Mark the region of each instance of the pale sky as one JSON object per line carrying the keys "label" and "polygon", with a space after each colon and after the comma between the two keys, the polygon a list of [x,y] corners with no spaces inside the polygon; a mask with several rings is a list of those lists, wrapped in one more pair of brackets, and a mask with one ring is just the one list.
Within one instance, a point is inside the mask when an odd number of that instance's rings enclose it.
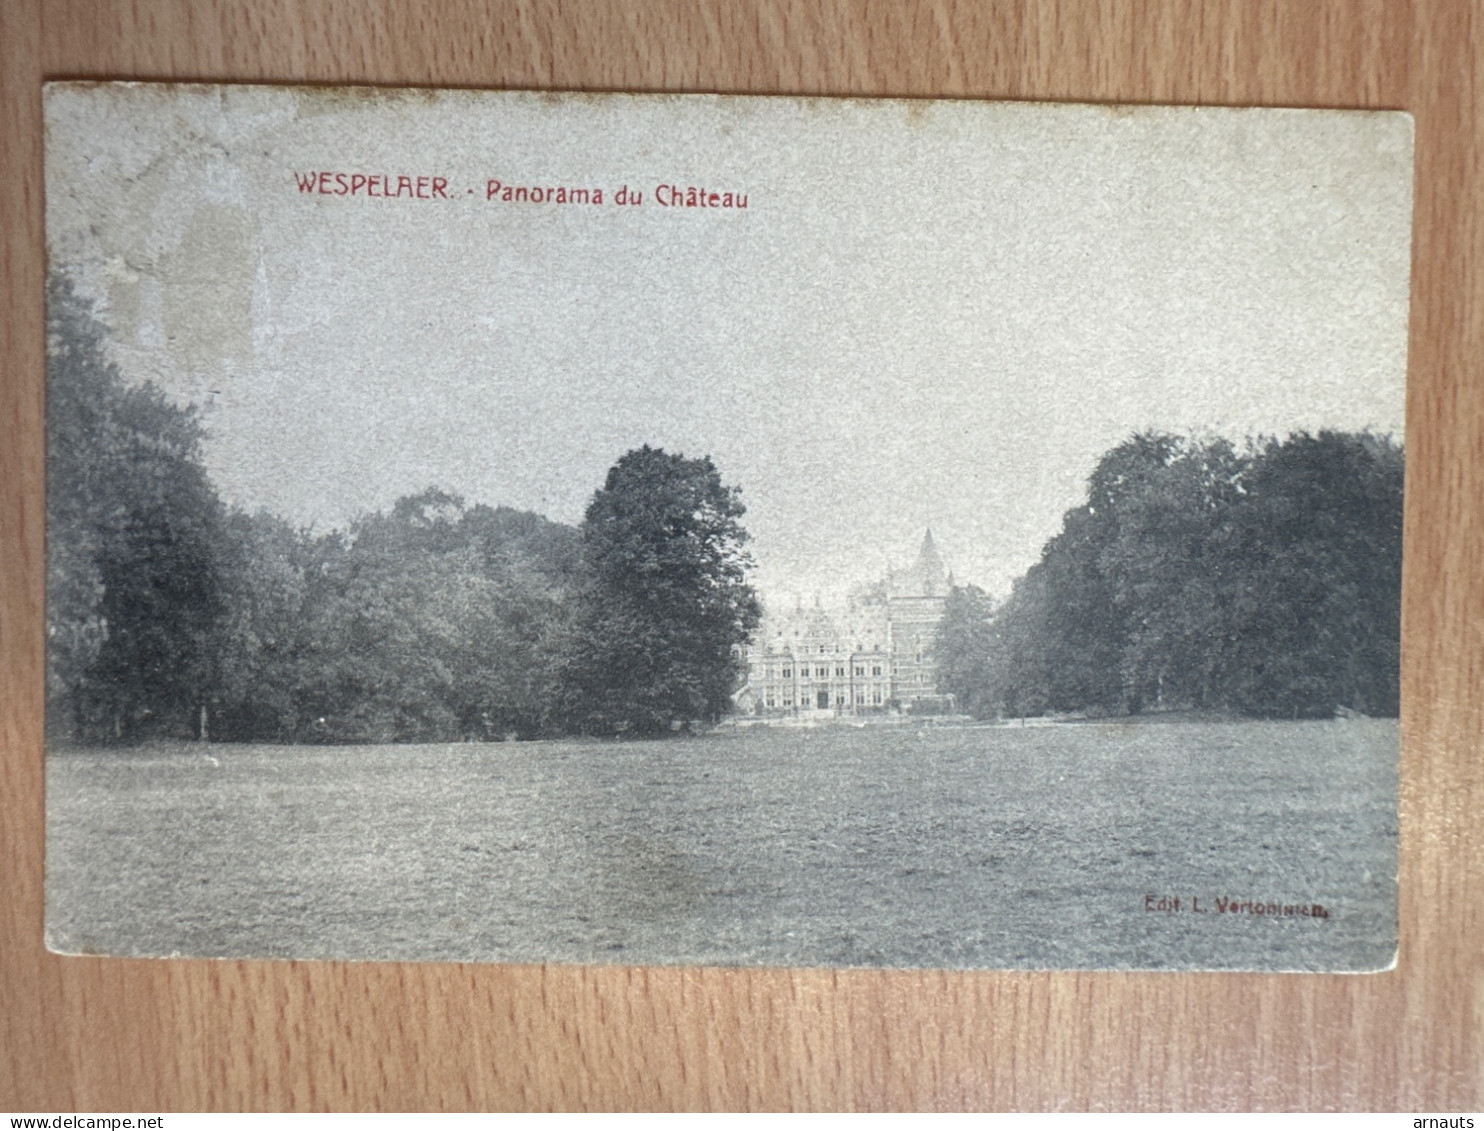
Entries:
{"label": "pale sky", "polygon": [[[152,380],[203,410],[208,470],[228,502],[329,528],[430,485],[576,523],[611,463],[640,443],[715,459],[727,483],[742,485],[761,587],[770,595],[837,591],[909,562],[928,526],[956,577],[1003,595],[1076,503],[1100,454],[1136,429],[1245,435],[1327,427],[1403,433],[1412,120],[1392,112],[1107,108],[998,103],[339,92],[276,88],[56,84],[47,89],[47,215],[50,252],[112,326],[114,355],[128,380]],[[293,174],[313,171],[446,177],[448,199],[388,199],[300,193]],[[487,202],[487,181],[604,189],[603,206]],[[746,210],[658,208],[656,184],[746,193]],[[621,185],[645,194],[639,207],[609,203]]]}

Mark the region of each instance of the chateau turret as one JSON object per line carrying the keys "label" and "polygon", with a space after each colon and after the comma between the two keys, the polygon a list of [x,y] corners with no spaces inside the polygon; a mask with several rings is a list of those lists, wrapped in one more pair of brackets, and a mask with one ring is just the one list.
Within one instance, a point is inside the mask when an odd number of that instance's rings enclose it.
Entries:
{"label": "chateau turret", "polygon": [[894,595],[917,597],[939,597],[946,598],[948,590],[945,568],[936,546],[930,529],[926,531],[916,562],[909,569],[891,572],[888,585]]}

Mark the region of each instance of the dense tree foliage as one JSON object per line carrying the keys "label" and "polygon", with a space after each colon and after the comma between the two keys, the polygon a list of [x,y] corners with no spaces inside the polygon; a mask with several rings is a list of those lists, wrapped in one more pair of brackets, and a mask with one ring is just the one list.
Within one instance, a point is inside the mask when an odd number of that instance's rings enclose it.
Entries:
{"label": "dense tree foliage", "polygon": [[976,715],[993,713],[994,705],[986,701],[990,686],[989,660],[994,648],[992,603],[984,591],[973,585],[952,588],[946,600],[945,613],[935,643],[934,653],[937,659],[939,690],[955,695],[957,710]]}
{"label": "dense tree foliage", "polygon": [[201,430],[195,416],[149,385],[128,386],[106,354],[104,329],[60,278],[50,294],[48,448],[48,710],[53,733],[90,741],[131,741],[150,736],[208,736],[220,740],[310,742],[448,741],[580,730],[595,733],[653,733],[725,713],[738,676],[732,654],[757,622],[758,604],[747,584],[740,493],[723,485],[713,464],[645,448],[623,456],[591,503],[582,532],[529,513],[466,503],[432,488],[328,534],[301,530],[268,513],[228,513],[200,465]]}
{"label": "dense tree foliage", "polygon": [[739,521],[745,511],[738,488],[725,486],[709,458],[689,459],[646,446],[622,456],[588,507],[582,531],[586,579],[560,660],[558,708],[563,724],[586,733],[658,734],[695,721],[714,721],[727,711],[740,675],[736,653],[758,622],[761,608],[745,577],[750,561],[745,550],[747,535]]}
{"label": "dense tree foliage", "polygon": [[[1322,717],[1347,709],[1369,714],[1396,714],[1398,703],[1403,456],[1389,437],[1322,432],[1266,441],[1242,453],[1226,440],[1199,441],[1155,434],[1137,435],[1105,455],[1090,479],[1087,503],[1068,513],[1060,531],[986,626],[979,607],[951,604],[939,645],[953,660],[944,671],[952,689],[979,714],[1033,715],[1047,712],[1136,713],[1149,708],[1227,710],[1255,716]],[[978,650],[963,643],[971,626]]]}
{"label": "dense tree foliage", "polygon": [[48,297],[47,513],[48,521],[48,718],[55,732],[96,740],[192,733],[215,676],[213,634],[222,611],[215,556],[223,521],[222,507],[199,462],[200,428],[194,413],[176,406],[152,385],[127,386],[106,353],[102,327],[61,276],[51,278]]}
{"label": "dense tree foliage", "polygon": [[222,738],[352,742],[431,741],[535,734],[542,728],[550,695],[550,655],[563,623],[579,560],[577,532],[526,512],[466,506],[459,497],[434,489],[399,500],[388,513],[366,516],[345,532],[317,536],[294,531],[272,515],[234,516],[230,524],[231,567],[226,573],[228,620],[221,644],[222,670],[215,735]]}

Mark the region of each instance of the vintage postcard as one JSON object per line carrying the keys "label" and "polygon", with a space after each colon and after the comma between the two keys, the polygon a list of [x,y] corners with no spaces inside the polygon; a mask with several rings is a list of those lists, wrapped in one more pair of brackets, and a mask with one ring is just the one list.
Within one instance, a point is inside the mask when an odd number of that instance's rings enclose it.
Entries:
{"label": "vintage postcard", "polygon": [[1397,942],[1398,673],[1412,122],[1404,113],[54,82],[45,89],[48,347],[47,944],[85,954],[819,967],[1376,970],[1393,964]]}

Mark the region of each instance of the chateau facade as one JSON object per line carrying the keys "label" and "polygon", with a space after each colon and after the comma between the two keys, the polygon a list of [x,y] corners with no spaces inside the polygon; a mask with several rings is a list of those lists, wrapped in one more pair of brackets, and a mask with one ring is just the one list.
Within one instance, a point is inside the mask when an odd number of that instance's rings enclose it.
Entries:
{"label": "chateau facade", "polygon": [[929,530],[912,568],[892,571],[878,583],[853,592],[842,608],[798,607],[791,612],[767,609],[754,641],[741,653],[747,680],[735,697],[738,714],[769,718],[823,718],[911,712],[940,714],[952,710],[951,697],[938,693],[933,643],[951,585]]}

